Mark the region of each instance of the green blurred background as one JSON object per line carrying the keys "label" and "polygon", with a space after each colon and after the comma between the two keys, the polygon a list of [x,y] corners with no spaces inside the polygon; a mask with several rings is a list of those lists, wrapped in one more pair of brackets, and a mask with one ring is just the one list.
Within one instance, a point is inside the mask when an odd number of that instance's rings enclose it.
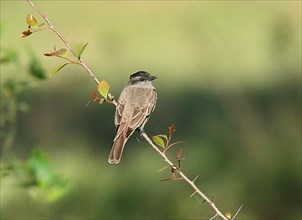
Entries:
{"label": "green blurred background", "polygon": [[[83,45],[88,42],[83,58],[99,79],[106,79],[110,84],[112,93],[117,97],[132,72],[146,70],[159,78],[155,82],[158,94],[158,105],[145,129],[149,135],[164,134],[171,123],[178,127],[173,140],[186,140],[183,153],[186,158],[181,167],[192,179],[199,173],[197,184],[224,212],[229,211],[234,214],[240,205],[245,204],[237,219],[301,219],[301,25],[301,1],[165,1],[161,2],[145,1],[37,1],[38,6],[73,45]],[[42,54],[51,51],[54,44],[58,48],[65,47],[51,31],[36,32],[26,39],[20,37],[21,32],[26,30],[26,14],[32,14],[41,22],[43,21],[25,1],[1,1],[1,54],[10,49],[17,52],[16,63],[1,62],[1,90],[7,81],[26,81],[31,85],[15,97],[18,102],[26,102],[30,110],[17,116],[16,122],[17,131],[10,149],[19,162],[28,160],[33,149],[37,149],[47,155],[53,172],[59,173],[67,179],[70,186],[68,192],[58,201],[49,203],[33,199],[28,191],[18,183],[18,177],[10,175],[1,178],[1,219],[209,219],[214,213],[206,203],[189,197],[193,191],[182,181],[159,182],[170,175],[168,170],[157,173],[165,164],[157,154],[136,134],[128,142],[121,162],[118,166],[108,165],[107,160],[115,130],[113,123],[114,109],[112,105],[91,104],[85,107],[96,87],[95,83],[81,67],[75,65],[66,67],[50,80],[39,80],[29,76],[28,67],[34,56],[48,72],[63,61]],[[7,162],[3,143],[1,158],[3,163]],[[178,147],[167,154],[174,159]]]}

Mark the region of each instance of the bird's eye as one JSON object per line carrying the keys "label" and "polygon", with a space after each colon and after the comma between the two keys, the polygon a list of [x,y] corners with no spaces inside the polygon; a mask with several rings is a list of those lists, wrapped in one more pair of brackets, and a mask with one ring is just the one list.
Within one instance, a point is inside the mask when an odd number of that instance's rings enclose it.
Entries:
{"label": "bird's eye", "polygon": [[143,77],[142,79],[141,77],[140,81],[144,81]]}

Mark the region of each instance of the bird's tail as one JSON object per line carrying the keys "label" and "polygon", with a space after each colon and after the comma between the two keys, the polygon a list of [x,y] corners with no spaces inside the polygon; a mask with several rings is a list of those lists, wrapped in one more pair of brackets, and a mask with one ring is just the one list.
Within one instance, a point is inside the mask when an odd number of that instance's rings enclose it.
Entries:
{"label": "bird's tail", "polygon": [[118,127],[114,141],[109,155],[108,162],[112,164],[117,164],[120,162],[123,152],[125,145],[129,137],[127,134],[127,127],[122,125]]}
{"label": "bird's tail", "polygon": [[122,133],[119,137],[115,139],[113,144],[109,155],[108,162],[111,164],[118,164],[120,161],[123,151],[124,148],[128,138],[127,139],[126,134]]}

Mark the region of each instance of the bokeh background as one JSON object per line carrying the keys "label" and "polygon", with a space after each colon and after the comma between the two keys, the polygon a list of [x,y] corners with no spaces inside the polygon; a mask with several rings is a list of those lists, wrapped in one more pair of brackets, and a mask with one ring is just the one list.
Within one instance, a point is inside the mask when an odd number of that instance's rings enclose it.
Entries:
{"label": "bokeh background", "polygon": [[[161,2],[149,1],[36,1],[40,8],[75,47],[89,43],[82,57],[100,80],[105,78],[110,84],[112,93],[117,97],[132,72],[146,70],[159,78],[155,82],[158,94],[158,105],[145,129],[149,135],[165,134],[170,124],[175,124],[177,129],[173,141],[186,141],[167,154],[174,159],[178,148],[182,146],[185,159],[182,164],[182,170],[192,178],[199,174],[197,185],[225,212],[229,211],[234,214],[240,205],[245,204],[237,219],[301,219],[301,1],[165,1]],[[10,117],[8,112],[14,113],[11,119],[6,121],[2,127],[1,160],[3,167],[30,160],[33,149],[37,149],[48,157],[52,172],[57,173],[68,181],[68,190],[56,201],[50,202],[34,194],[31,187],[24,186],[14,169],[1,177],[1,219],[207,219],[214,215],[211,208],[200,199],[190,198],[192,191],[183,181],[159,181],[170,175],[169,169],[157,173],[166,164],[136,133],[127,143],[121,163],[117,166],[109,165],[107,160],[115,130],[113,123],[114,107],[108,104],[98,105],[94,103],[85,107],[96,87],[95,83],[80,66],[67,66],[50,79],[42,80],[32,74],[34,64],[48,73],[63,61],[55,58],[42,56],[44,53],[64,46],[51,31],[36,32],[27,38],[21,38],[19,34],[27,28],[26,15],[33,14],[41,23],[42,20],[26,1],[1,1],[1,118]],[[5,88],[24,85],[20,90],[7,96]],[[13,111],[8,103],[13,103]]]}

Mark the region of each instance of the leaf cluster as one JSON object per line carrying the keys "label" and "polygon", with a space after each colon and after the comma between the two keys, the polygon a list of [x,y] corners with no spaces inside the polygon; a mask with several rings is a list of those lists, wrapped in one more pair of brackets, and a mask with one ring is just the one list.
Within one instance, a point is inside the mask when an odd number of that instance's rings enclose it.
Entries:
{"label": "leaf cluster", "polygon": [[156,144],[162,148],[163,148],[163,153],[164,153],[169,150],[172,146],[182,143],[185,143],[182,141],[180,141],[173,143],[170,144],[173,134],[176,130],[176,128],[174,124],[172,124],[168,129],[168,134],[166,135],[161,134],[159,135],[152,136],[152,138],[155,144]]}
{"label": "leaf cluster", "polygon": [[57,174],[53,173],[50,167],[49,161],[46,155],[37,150],[34,150],[31,155],[28,161],[20,163],[15,163],[11,165],[1,165],[0,173],[2,177],[10,175],[14,175],[17,179],[18,185],[27,190],[32,198],[36,200],[45,202],[50,203],[56,201],[68,192],[69,187],[69,183],[66,179],[61,176]]}

